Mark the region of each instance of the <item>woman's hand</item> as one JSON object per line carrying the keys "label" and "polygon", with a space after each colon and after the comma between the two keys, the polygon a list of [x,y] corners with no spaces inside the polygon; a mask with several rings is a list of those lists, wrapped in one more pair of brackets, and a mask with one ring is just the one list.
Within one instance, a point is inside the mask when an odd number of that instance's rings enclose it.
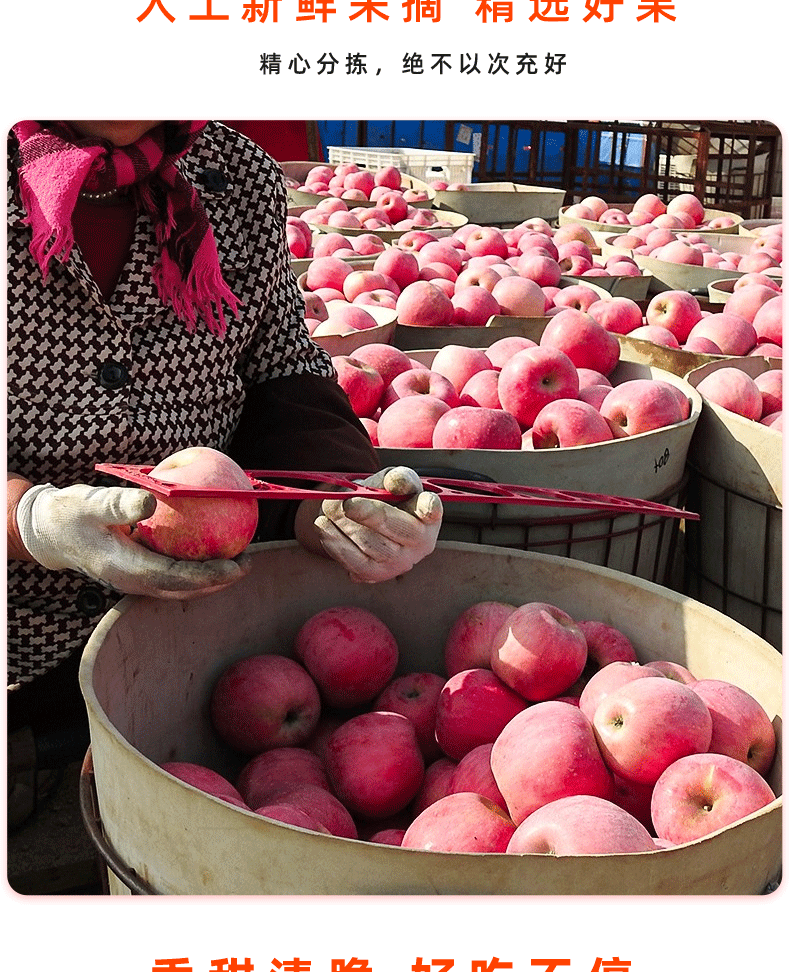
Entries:
{"label": "woman's hand", "polygon": [[78,484],[61,489],[48,485],[33,486],[20,497],[16,511],[16,522],[22,543],[34,560],[51,570],[74,569],[121,592],[172,599],[188,599],[221,590],[244,576],[249,570],[249,558],[243,555],[236,560],[179,561],[154,553],[130,538],[130,527],[152,514],[156,504],[155,495],[142,489],[122,487],[100,487]]}
{"label": "woman's hand", "polygon": [[362,481],[360,485],[386,489],[395,495],[411,497],[399,506],[378,500],[352,496],[346,499],[324,500],[314,525],[320,545],[326,554],[344,567],[353,580],[364,583],[375,583],[396,577],[408,571],[434,549],[442,520],[442,504],[438,494],[422,490],[422,484],[415,471],[403,466],[387,468]]}

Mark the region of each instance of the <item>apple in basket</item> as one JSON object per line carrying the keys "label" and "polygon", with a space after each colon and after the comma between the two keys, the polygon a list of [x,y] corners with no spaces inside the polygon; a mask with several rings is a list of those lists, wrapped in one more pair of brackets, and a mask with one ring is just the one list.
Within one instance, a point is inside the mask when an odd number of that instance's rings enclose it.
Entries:
{"label": "apple in basket", "polygon": [[[252,540],[258,521],[257,497],[167,497],[150,490],[156,494],[157,505],[153,515],[137,524],[132,533],[133,538],[155,552],[177,559],[202,561],[233,558],[243,551]],[[200,487],[229,488],[253,491],[253,485],[243,469],[225,454],[209,447],[192,447],[175,453],[158,463],[150,472],[151,477],[168,483]]]}

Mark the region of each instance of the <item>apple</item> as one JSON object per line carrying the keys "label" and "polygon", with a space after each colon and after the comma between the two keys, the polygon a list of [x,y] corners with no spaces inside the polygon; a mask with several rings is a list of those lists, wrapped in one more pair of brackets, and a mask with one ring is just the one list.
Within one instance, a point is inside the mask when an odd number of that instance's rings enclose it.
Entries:
{"label": "apple", "polygon": [[381,209],[386,213],[388,218],[393,225],[403,220],[408,216],[409,208],[409,204],[400,190],[390,189],[375,198],[376,207]]}
{"label": "apple", "polygon": [[402,291],[410,284],[416,282],[419,277],[419,264],[414,253],[394,247],[388,247],[377,256],[371,269],[384,274],[396,282]]}
{"label": "apple", "polygon": [[510,449],[519,450],[521,446],[521,431],[517,418],[500,408],[491,408],[469,405],[458,405],[441,415],[435,425],[432,438],[432,447],[438,449]]}
{"label": "apple", "polygon": [[403,810],[416,796],[423,781],[424,765],[415,730],[409,719],[399,713],[373,711],[354,716],[342,724],[329,738],[327,746],[327,771],[335,793],[351,813],[367,819],[381,819]]}
{"label": "apple", "polygon": [[472,405],[492,409],[502,409],[498,391],[499,369],[488,368],[478,372],[471,376],[463,387],[460,394],[460,405]]}
{"label": "apple", "polygon": [[591,305],[600,299],[600,295],[590,287],[583,284],[578,284],[562,288],[556,296],[554,302],[556,307],[570,308],[582,311],[586,313]]}
{"label": "apple", "polygon": [[783,429],[783,412],[773,412],[761,418],[760,423],[765,426],[781,433]]}
{"label": "apple", "polygon": [[382,394],[381,405],[383,411],[400,398],[419,396],[432,396],[445,402],[449,407],[454,408],[460,404],[460,398],[451,381],[443,375],[431,368],[411,369],[395,376]]}
{"label": "apple", "polygon": [[704,753],[685,756],[668,767],[655,784],[652,800],[652,818],[658,837],[675,845],[697,840],[734,823],[772,803],[776,797],[767,782],[750,766],[731,757],[716,753]]}
{"label": "apple", "polygon": [[656,194],[648,193],[639,197],[633,204],[633,210],[646,212],[654,217],[665,213],[667,209],[666,204]]}
{"label": "apple", "polygon": [[436,724],[436,739],[445,755],[457,761],[478,746],[493,742],[510,720],[526,706],[525,699],[506,685],[488,668],[477,668],[459,672],[448,679],[441,691],[437,707]]}
{"label": "apple", "polygon": [[612,778],[599,752],[592,726],[586,716],[576,707],[559,701],[549,700],[528,707],[513,717],[494,741],[491,754],[491,768],[496,783],[506,802],[510,816],[517,825],[540,807],[563,797],[584,794],[610,799],[613,787]]}
{"label": "apple", "polygon": [[516,267],[518,274],[522,277],[532,280],[541,287],[548,286],[557,286],[564,271],[561,264],[548,255],[533,251],[526,251],[519,260]]}
{"label": "apple", "polygon": [[363,292],[353,299],[353,304],[361,306],[375,306],[395,310],[396,306],[397,298],[394,292],[388,289],[380,289],[376,290]]}
{"label": "apple", "polygon": [[405,325],[430,327],[445,326],[451,323],[454,312],[452,300],[436,286],[425,280],[418,280],[403,289],[398,297],[396,308],[399,323]]}
{"label": "apple", "polygon": [[734,413],[759,422],[763,408],[762,394],[754,379],[741,369],[733,367],[722,367],[705,376],[697,385],[698,392],[706,400]]}
{"label": "apple", "polygon": [[492,641],[507,619],[516,609],[515,605],[499,601],[488,600],[474,603],[465,609],[457,616],[448,633],[443,648],[444,667],[449,677],[463,671],[475,668],[490,668],[490,654]]}
{"label": "apple", "polygon": [[329,300],[326,304],[328,316],[326,321],[322,323],[326,325],[336,323],[350,326],[353,330],[367,330],[379,326],[376,318],[362,307],[353,304],[344,299],[339,301]]}
{"label": "apple", "polygon": [[643,667],[656,670],[665,677],[673,679],[687,685],[693,685],[697,680],[695,676],[684,666],[678,663],[663,659],[658,659],[645,663]]}
{"label": "apple", "polygon": [[450,409],[450,404],[431,394],[412,394],[393,402],[383,410],[379,420],[377,430],[379,446],[383,448],[424,448],[428,449],[432,447],[434,429],[441,416]]}
{"label": "apple", "polygon": [[442,756],[427,765],[422,783],[410,807],[411,814],[415,817],[430,805],[449,793],[449,786],[457,763],[446,756]]}
{"label": "apple", "polygon": [[754,380],[762,395],[763,405],[761,418],[776,412],[782,412],[782,369],[774,368],[757,375]]}
{"label": "apple", "polygon": [[313,292],[304,292],[303,295],[305,307],[305,314],[306,318],[314,319],[320,322],[325,321],[328,317],[328,312],[324,300],[317,294]]}
{"label": "apple", "polygon": [[565,448],[612,440],[614,435],[605,418],[589,403],[575,399],[559,399],[545,405],[535,418],[532,428],[532,441],[534,449]]}
{"label": "apple", "polygon": [[576,368],[570,358],[559,349],[543,346],[536,346],[516,353],[501,368],[499,383],[499,397],[504,409],[514,415],[523,429],[529,428],[542,408],[551,401],[562,398],[577,398],[579,389]]}
{"label": "apple", "polygon": [[615,438],[634,435],[677,424],[683,420],[680,405],[677,398],[668,388],[652,379],[644,378],[627,380],[614,387],[602,402],[600,412],[609,423]]}
{"label": "apple", "polygon": [[653,785],[640,784],[624,779],[613,773],[613,794],[611,798],[612,802],[633,816],[653,835],[654,831],[651,814],[651,805]]}
{"label": "apple", "polygon": [[654,850],[653,838],[645,827],[634,816],[611,801],[596,796],[578,795],[559,799],[537,809],[518,826],[508,844],[507,853],[550,854],[554,856],[642,853]]}
{"label": "apple", "polygon": [[366,838],[369,843],[373,843],[394,846],[401,846],[403,838],[405,835],[405,829],[401,828],[386,828],[376,831]]}
{"label": "apple", "polygon": [[767,302],[757,311],[753,320],[753,325],[759,343],[770,343],[783,347],[782,322],[782,313],[783,299],[782,295],[778,295]]}
{"label": "apple", "polygon": [[438,758],[442,754],[435,737],[436,711],[439,695],[447,679],[437,674],[429,672],[411,672],[393,679],[372,703],[373,710],[397,712],[407,717],[414,726],[420,750],[426,763]]}
{"label": "apple", "polygon": [[561,311],[547,323],[540,338],[540,347],[552,347],[564,352],[577,368],[583,367],[593,369],[605,375],[609,375],[619,361],[620,345],[615,335],[609,332],[589,314],[572,308],[568,308]]}
{"label": "apple", "polygon": [[210,700],[210,717],[216,733],[231,747],[245,754],[256,754],[268,749],[284,746],[301,746],[312,734],[320,716],[321,704],[316,684],[304,668],[294,660],[280,655],[262,654],[240,659],[225,668],[213,688]]}
{"label": "apple", "polygon": [[[276,796],[276,804],[292,806],[307,814],[323,826],[332,835],[353,839],[358,837],[357,827],[347,808],[333,793],[321,786],[309,784],[298,784],[291,787],[282,789]],[[262,807],[256,807],[255,812],[260,814]]]}
{"label": "apple", "polygon": [[354,412],[359,417],[371,417],[379,406],[385,386],[382,376],[371,366],[350,355],[332,356],[332,363],[335,369],[337,381],[346,394]]}
{"label": "apple", "polygon": [[[246,548],[254,535],[258,520],[257,498],[166,496],[149,487],[156,498],[156,507],[152,515],[136,524],[132,534],[133,539],[156,552],[175,559],[203,561],[234,558]],[[177,452],[164,459],[151,469],[150,477],[175,485],[253,491],[254,487],[243,469],[225,454],[209,447],[192,447]]]}
{"label": "apple", "polygon": [[257,807],[270,802],[275,802],[282,792],[304,784],[321,787],[329,791],[330,787],[324,766],[319,756],[307,749],[300,747],[283,747],[269,750],[255,756],[243,766],[236,780],[237,787],[242,797],[250,807]]}
{"label": "apple", "polygon": [[450,343],[442,346],[436,353],[431,363],[431,369],[449,380],[459,394],[470,377],[477,372],[491,368],[491,363],[485,351],[481,348],[469,347]]}
{"label": "apple", "polygon": [[431,264],[443,264],[453,270],[456,276],[463,268],[464,259],[460,251],[445,239],[438,239],[425,244],[417,253],[418,264],[422,267]]}
{"label": "apple", "polygon": [[374,613],[364,608],[348,605],[340,605],[322,610],[308,618],[297,631],[294,642],[294,652],[315,681],[325,702],[339,708],[349,708],[370,702],[380,693],[393,676],[398,660],[398,645],[391,631]]}
{"label": "apple", "polygon": [[168,761],[159,765],[161,769],[184,782],[204,792],[237,806],[247,807],[240,792],[221,774],[202,765],[190,762],[178,761]]}
{"label": "apple", "polygon": [[745,319],[736,314],[725,311],[706,316],[694,325],[688,337],[702,336],[708,338],[716,344],[725,355],[740,356],[747,354],[757,343],[757,334],[755,328]]}
{"label": "apple", "polygon": [[705,216],[705,210],[703,204],[697,197],[690,193],[681,193],[670,200],[667,205],[666,212],[671,215],[675,215],[688,214],[692,220],[692,226],[698,226],[703,223]]}
{"label": "apple", "polygon": [[456,287],[451,299],[454,310],[452,322],[453,326],[485,326],[490,318],[499,314],[501,309],[492,292],[482,286],[469,285],[459,288],[456,280]]}
{"label": "apple", "polygon": [[308,291],[315,291],[324,288],[332,288],[342,293],[344,280],[352,272],[352,268],[349,264],[338,257],[331,255],[317,257],[311,260],[305,273],[305,286]]}
{"label": "apple", "polygon": [[493,742],[476,747],[466,754],[455,767],[451,776],[448,793],[470,792],[486,797],[502,809],[506,811],[505,801],[495,782],[490,764],[490,756],[493,746]]}
{"label": "apple", "polygon": [[580,694],[579,707],[586,716],[592,722],[599,704],[610,694],[629,682],[642,678],[653,677],[663,677],[661,672],[651,669],[635,661],[623,660],[615,660],[601,667],[589,677]]}
{"label": "apple", "polygon": [[401,847],[419,850],[470,853],[503,853],[516,826],[504,811],[487,798],[473,793],[461,792],[448,795],[432,804],[414,819],[407,829]]}
{"label": "apple", "polygon": [[398,374],[411,370],[411,365],[407,354],[391,345],[378,342],[374,342],[362,346],[354,351],[353,358],[375,369],[381,376],[385,385],[389,385],[394,377]]}
{"label": "apple", "polygon": [[570,615],[554,605],[542,602],[529,602],[518,607],[506,620],[492,642],[490,660],[491,669],[504,683],[529,702],[544,701],[562,693],[578,679],[584,668],[587,657],[587,646],[584,636]]}
{"label": "apple", "polygon": [[668,329],[658,325],[643,325],[636,328],[630,332],[629,336],[636,339],[648,341],[659,346],[676,349],[680,349],[680,345],[675,335]]}
{"label": "apple", "polygon": [[587,643],[587,669],[597,671],[615,662],[637,662],[637,657],[631,640],[619,629],[609,624],[595,620],[577,621],[578,626],[584,636]]}
{"label": "apple", "polygon": [[417,253],[426,243],[434,241],[436,238],[435,234],[422,230],[416,229],[405,232],[397,241],[396,246],[406,252]]}
{"label": "apple", "polygon": [[343,293],[346,300],[352,302],[362,293],[378,290],[391,290],[396,297],[401,291],[395,281],[378,271],[370,269],[354,270],[346,276],[343,282]]}
{"label": "apple", "polygon": [[641,326],[643,321],[642,312],[636,301],[626,297],[611,297],[613,298],[597,300],[589,306],[587,313],[600,325],[610,332],[616,334],[626,334]]}
{"label": "apple", "polygon": [[696,297],[687,291],[677,290],[668,290],[655,295],[649,302],[645,312],[646,324],[662,326],[671,331],[682,345],[686,341],[693,327],[702,317],[701,307]]}
{"label": "apple", "polygon": [[703,253],[697,247],[682,240],[677,239],[650,253],[652,258],[662,261],[691,266],[703,266],[704,262]]}
{"label": "apple", "polygon": [[518,335],[506,336],[495,341],[487,348],[486,353],[493,367],[501,370],[501,369],[509,358],[518,351],[537,346],[537,342],[529,338]]}
{"label": "apple", "polygon": [[776,744],[776,735],[771,721],[764,709],[752,695],[731,682],[715,679],[700,679],[693,684],[692,689],[706,704],[712,717],[713,731],[709,751],[730,756],[748,764],[763,776],[767,774],[773,762]]}
{"label": "apple", "polygon": [[712,718],[703,700],[690,687],[660,676],[636,679],[609,693],[596,707],[592,722],[603,759],[612,772],[628,780],[645,784],[655,783],[667,766],[684,756],[707,751],[712,736]]}
{"label": "apple", "polygon": [[264,805],[254,810],[255,813],[274,821],[329,835],[330,831],[306,812],[294,806],[283,803],[273,803]]}
{"label": "apple", "polygon": [[717,355],[722,355],[721,348],[714,342],[708,338],[701,335],[688,338],[685,343],[681,345],[681,349],[685,351],[704,354]]}
{"label": "apple", "polygon": [[532,280],[517,275],[502,278],[496,282],[491,292],[500,307],[500,312],[505,316],[512,316],[526,318],[536,318],[544,316],[545,301],[543,293],[539,285]]}
{"label": "apple", "polygon": [[727,298],[724,308],[726,312],[736,314],[752,323],[759,309],[768,301],[777,297],[777,291],[772,287],[760,284],[754,284],[733,289],[733,293]]}

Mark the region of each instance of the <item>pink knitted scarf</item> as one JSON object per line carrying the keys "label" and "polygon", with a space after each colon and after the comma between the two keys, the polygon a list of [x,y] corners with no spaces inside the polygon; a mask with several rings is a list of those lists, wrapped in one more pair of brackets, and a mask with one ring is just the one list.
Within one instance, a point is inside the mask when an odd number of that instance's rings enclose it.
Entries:
{"label": "pink knitted scarf", "polygon": [[80,192],[98,193],[127,188],[154,224],[160,255],[151,272],[160,297],[192,331],[200,316],[213,333],[224,336],[226,325],[223,301],[236,315],[239,302],[222,278],[214,236],[198,193],[174,164],[192,148],[206,121],[162,122],[132,145],[117,147],[102,139],[82,136],[65,122],[22,121],[12,128],[19,145],[18,179],[20,195],[32,233],[30,249],[46,279],[52,257],[67,262],[74,242],[72,215]]}

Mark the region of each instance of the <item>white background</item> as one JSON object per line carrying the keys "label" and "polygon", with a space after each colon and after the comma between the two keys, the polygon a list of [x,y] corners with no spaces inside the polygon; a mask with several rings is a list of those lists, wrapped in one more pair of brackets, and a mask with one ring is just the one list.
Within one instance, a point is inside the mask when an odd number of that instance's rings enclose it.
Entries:
{"label": "white background", "polygon": [[[625,0],[611,24],[583,23],[585,0],[568,0],[569,24],[529,23],[533,0],[515,0],[513,24],[483,25],[474,13],[479,0],[445,0],[442,24],[402,24],[399,0],[390,0],[388,24],[348,23],[349,0],[336,0],[337,14],[328,26],[293,23],[298,0],[281,0],[279,25],[243,22],[243,0],[213,0],[213,12],[231,14],[228,22],[189,22],[189,13],[204,13],[206,0],[164,0],[176,21],[170,25],[156,10],[143,24],[136,22],[149,0],[39,0],[3,4],[2,114],[6,129],[21,117],[118,118],[128,117],[494,119],[765,119],[786,128],[788,113],[785,3],[775,0],[675,0],[676,23],[636,23],[638,0]],[[472,959],[512,961],[514,972],[528,972],[531,958],[570,958],[572,972],[589,972],[597,956],[630,960],[632,972],[702,968],[726,972],[788,968],[788,898],[785,891],[759,898],[635,899],[472,898],[468,899],[179,899],[19,898],[7,891],[2,899],[3,967],[31,972],[149,972],[157,958],[188,956],[194,972],[210,972],[213,958],[251,958],[258,972],[269,972],[272,959],[311,959],[313,972],[331,972],[331,958],[364,957],[375,972],[408,972],[416,958],[454,958],[456,971],[471,972]],[[400,69],[404,54],[479,53],[482,64],[494,53],[565,53],[563,74],[514,77],[404,76]],[[260,53],[281,52],[283,65],[298,52],[313,63],[322,53],[366,53],[369,68],[381,67],[378,77],[263,76],[258,70]]]}

